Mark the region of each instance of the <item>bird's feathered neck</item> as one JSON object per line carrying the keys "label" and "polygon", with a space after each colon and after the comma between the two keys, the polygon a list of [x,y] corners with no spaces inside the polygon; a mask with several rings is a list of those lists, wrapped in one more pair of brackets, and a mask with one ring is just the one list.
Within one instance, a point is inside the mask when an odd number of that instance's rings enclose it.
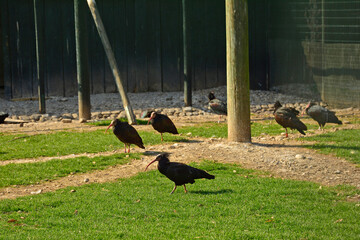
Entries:
{"label": "bird's feathered neck", "polygon": [[276,101],[274,105],[274,112],[276,112],[278,108],[282,107],[281,103],[278,101]]}
{"label": "bird's feathered neck", "polygon": [[213,92],[210,92],[208,95],[209,102],[210,101],[214,99],[216,99],[216,98]]}

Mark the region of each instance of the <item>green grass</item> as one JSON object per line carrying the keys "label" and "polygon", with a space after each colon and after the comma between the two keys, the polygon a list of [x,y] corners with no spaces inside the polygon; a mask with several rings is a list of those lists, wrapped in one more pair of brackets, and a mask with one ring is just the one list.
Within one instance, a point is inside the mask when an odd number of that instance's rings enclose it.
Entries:
{"label": "green grass", "polygon": [[157,171],[141,173],[137,176],[113,183],[93,184],[62,189],[54,192],[19,198],[15,200],[0,200],[0,235],[2,239],[328,239],[359,239],[360,235],[359,221],[360,211],[358,203],[346,202],[346,196],[360,193],[352,188],[319,188],[318,184],[304,182],[262,177],[257,172],[241,169],[235,166],[205,162],[197,166],[217,176],[215,180],[198,180],[194,185],[188,185],[189,194],[184,194],[181,187],[172,195],[168,195],[174,184]]}
{"label": "green grass", "polygon": [[[227,133],[228,129],[226,123],[205,123],[192,126],[179,128],[179,132],[186,134],[186,133],[191,132],[192,136],[209,138],[212,137],[223,138],[227,138]],[[259,122],[252,122],[251,127],[251,133],[252,137],[256,137],[262,135],[260,134],[265,134],[273,136],[275,135],[279,135],[286,130],[278,124],[273,120],[266,120]],[[314,124],[307,124],[309,130],[314,130],[318,128],[318,126]],[[331,126],[327,126],[328,129]]]}
{"label": "green grass", "polygon": [[316,143],[310,144],[305,144],[304,147],[305,147],[317,150],[324,154],[333,154],[339,157],[345,158],[357,164],[360,164],[360,129],[356,129],[350,130],[345,129],[334,132],[331,132],[323,134],[310,137],[302,138],[303,141],[313,141]]}
{"label": "green grass", "polygon": [[[111,131],[106,134],[105,135],[104,130],[95,130],[97,131],[77,132],[72,131],[66,132],[58,132],[49,134],[29,135],[0,135],[0,160],[4,160],[28,158],[33,158],[45,156],[61,156],[70,154],[91,153],[110,151],[124,147],[124,144],[119,141]],[[138,131],[143,140],[145,147],[151,145],[160,144],[161,142],[160,134],[153,131]],[[186,141],[186,139],[180,136],[176,136],[169,134],[164,134],[164,142],[179,141]]]}
{"label": "green grass", "polygon": [[33,163],[11,164],[0,166],[0,188],[15,185],[26,185],[35,184],[46,179],[51,180],[66,176],[70,174],[89,172],[93,170],[102,170],[109,166],[112,166],[120,164],[124,164],[130,161],[130,159],[139,158],[139,154],[132,154],[127,157],[125,156],[129,154],[116,154],[109,156],[100,156],[92,158],[86,157],[80,157],[65,159],[64,160],[56,159],[50,161]]}
{"label": "green grass", "polygon": [[[87,123],[88,125],[101,126],[106,126],[110,125],[110,124],[112,120],[100,120],[102,121],[91,122]],[[148,121],[139,119],[136,119],[137,124],[140,125],[147,125]],[[127,118],[120,118],[118,119],[122,122],[128,122]]]}

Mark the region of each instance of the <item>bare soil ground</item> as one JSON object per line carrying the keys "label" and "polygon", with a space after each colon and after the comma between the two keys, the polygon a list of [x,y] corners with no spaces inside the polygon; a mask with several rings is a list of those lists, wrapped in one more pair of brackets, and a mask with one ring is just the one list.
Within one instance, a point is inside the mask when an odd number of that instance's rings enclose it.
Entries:
{"label": "bare soil ground", "polygon": [[[334,156],[318,154],[314,151],[301,147],[302,143],[293,139],[299,137],[300,133],[290,133],[288,139],[278,136],[270,136],[266,135],[253,138],[251,143],[239,143],[229,142],[225,139],[217,139],[191,138],[191,142],[183,142],[151,146],[144,150],[133,147],[131,152],[145,152],[141,160],[132,160],[129,164],[110,167],[108,169],[81,174],[74,174],[55,180],[44,181],[35,185],[25,186],[14,186],[0,189],[0,199],[6,199],[52,191],[70,186],[79,186],[84,184],[108,182],[121,178],[130,177],[145,169],[146,165],[160,152],[171,152],[170,160],[187,163],[201,161],[205,159],[223,163],[239,164],[245,168],[267,171],[273,177],[311,181],[327,186],[332,186],[340,184],[347,184],[360,189],[360,168],[354,164]],[[83,131],[89,131],[100,128],[75,122],[71,123],[43,122],[45,123],[29,123],[20,128],[18,124],[2,125],[2,132],[34,134],[58,131],[68,129]],[[217,122],[218,116],[210,116],[185,117],[174,119],[176,126],[189,125],[200,122],[212,120]],[[15,163],[46,161],[53,159],[49,157],[32,159],[19,159],[7,161],[1,161],[0,165]],[[84,156],[93,157],[99,155],[109,155],[123,151],[123,145],[119,141],[119,151],[93,154],[80,154]],[[334,125],[332,129],[327,131],[335,131],[340,128],[360,128],[360,126],[349,122],[340,127]],[[152,129],[151,126],[136,126],[137,129]],[[343,116],[354,116],[353,112],[342,112]],[[72,158],[80,155],[70,155],[59,158]],[[323,131],[316,131],[307,135],[323,133]],[[271,116],[256,116],[255,118],[265,118]],[[155,169],[157,164],[153,164],[150,169]],[[360,196],[354,200],[359,202]],[[313,121],[306,118],[305,122]]]}

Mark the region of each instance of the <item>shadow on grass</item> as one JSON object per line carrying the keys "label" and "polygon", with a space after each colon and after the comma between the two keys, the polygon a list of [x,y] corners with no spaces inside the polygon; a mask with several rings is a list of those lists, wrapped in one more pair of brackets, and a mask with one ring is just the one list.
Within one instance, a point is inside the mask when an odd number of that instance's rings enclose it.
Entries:
{"label": "shadow on grass", "polygon": [[221,190],[212,191],[210,190],[205,190],[191,191],[188,192],[195,194],[209,195],[214,194],[212,195],[220,194],[231,193],[235,192],[231,189],[223,189]]}
{"label": "shadow on grass", "polygon": [[182,138],[184,139],[179,139],[173,140],[170,142],[174,142],[189,143],[199,143],[203,141],[195,140],[188,139]]}
{"label": "shadow on grass", "polygon": [[347,146],[343,145],[339,146],[327,144],[316,144],[312,145],[304,144],[305,145],[300,145],[307,148],[318,149],[318,150],[327,149],[336,149],[351,150],[360,151],[360,146]]}
{"label": "shadow on grass", "polygon": [[304,148],[304,145],[290,145],[274,144],[258,143],[253,142],[252,144],[256,146],[265,147],[269,147],[284,148]]}
{"label": "shadow on grass", "polygon": [[147,156],[156,156],[163,153],[165,152],[157,151],[145,151],[143,154]]}

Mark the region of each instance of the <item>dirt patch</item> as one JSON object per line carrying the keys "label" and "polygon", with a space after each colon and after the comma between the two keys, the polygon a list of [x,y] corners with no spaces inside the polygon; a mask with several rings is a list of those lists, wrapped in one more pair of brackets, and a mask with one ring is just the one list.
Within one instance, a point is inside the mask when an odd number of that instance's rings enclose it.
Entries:
{"label": "dirt patch", "polygon": [[[129,164],[110,167],[104,170],[81,174],[70,175],[66,177],[50,181],[45,181],[35,185],[25,186],[16,186],[0,189],[0,199],[13,198],[27,195],[47,192],[71,186],[79,186],[84,184],[108,182],[121,178],[130,177],[145,169],[146,165],[160,152],[169,152],[171,161],[175,161],[187,163],[200,161],[205,159],[223,163],[230,163],[239,164],[245,168],[267,171],[275,177],[315,182],[324,185],[332,186],[340,184],[347,184],[360,189],[360,168],[355,165],[337,157],[319,154],[314,151],[301,147],[301,142],[293,140],[296,137],[300,137],[300,133],[292,133],[288,139],[278,136],[274,137],[265,135],[251,139],[253,143],[235,143],[222,139],[213,138],[209,139],[197,138],[192,138],[190,142],[181,142],[147,147],[146,151],[141,160],[132,160]],[[50,132],[67,129],[72,129],[80,131],[89,131],[100,128],[77,123],[65,124],[36,123],[22,127],[20,133],[33,134]],[[54,158],[52,158],[20,159],[0,162],[1,164],[48,161]],[[177,126],[190,125],[197,122],[201,122],[200,118],[184,118],[175,120]],[[59,159],[72,158],[78,156],[87,156],[110,155],[122,151],[122,145],[118,151],[104,153],[72,155],[55,158]],[[340,128],[359,128],[359,126],[348,123]],[[8,128],[8,132],[13,132],[16,127],[18,131],[20,126],[12,126]],[[137,129],[151,129],[151,126],[136,126]],[[217,115],[201,121],[217,120]],[[132,152],[145,152],[135,146]],[[307,135],[323,133],[321,131],[315,131]],[[325,131],[335,131],[339,128],[335,126],[330,130]],[[157,164],[153,164],[150,169],[155,169]],[[270,116],[256,116],[260,119]],[[104,129],[107,127],[99,127]]]}

